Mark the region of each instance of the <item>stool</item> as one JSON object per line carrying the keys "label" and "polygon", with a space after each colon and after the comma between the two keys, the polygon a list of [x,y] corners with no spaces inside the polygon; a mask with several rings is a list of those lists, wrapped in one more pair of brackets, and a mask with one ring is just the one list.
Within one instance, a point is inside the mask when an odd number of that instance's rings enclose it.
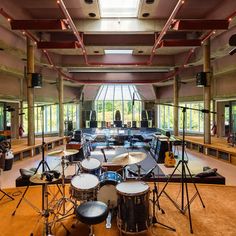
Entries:
{"label": "stool", "polygon": [[76,208],[76,215],[79,221],[88,225],[89,225],[89,236],[93,236],[93,229],[92,225],[101,223],[102,222],[107,219],[108,213],[108,208],[106,204],[102,202],[98,201],[89,201],[84,203],[83,203]]}

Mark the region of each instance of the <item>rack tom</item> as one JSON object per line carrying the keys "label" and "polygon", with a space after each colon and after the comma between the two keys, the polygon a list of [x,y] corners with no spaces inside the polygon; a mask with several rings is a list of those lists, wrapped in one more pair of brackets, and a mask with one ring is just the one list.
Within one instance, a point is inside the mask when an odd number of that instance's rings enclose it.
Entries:
{"label": "rack tom", "polygon": [[81,166],[84,173],[89,173],[94,175],[99,176],[101,172],[101,162],[98,160],[94,158],[88,158],[84,159],[81,163]]}

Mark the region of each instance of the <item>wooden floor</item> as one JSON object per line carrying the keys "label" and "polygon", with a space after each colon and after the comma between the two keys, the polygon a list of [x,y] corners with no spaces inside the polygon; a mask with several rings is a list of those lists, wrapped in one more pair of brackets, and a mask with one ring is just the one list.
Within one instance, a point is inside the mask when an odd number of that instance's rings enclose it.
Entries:
{"label": "wooden floor", "polygon": [[[163,215],[159,210],[156,214],[158,221],[167,225],[175,228],[176,232],[169,231],[158,224],[149,228],[148,232],[140,234],[142,236],[160,235],[165,236],[187,236],[191,235],[202,236],[232,236],[236,235],[235,218],[236,220],[236,206],[235,202],[236,196],[236,187],[207,185],[198,185],[198,189],[205,204],[206,208],[203,208],[198,197],[191,203],[191,212],[194,234],[190,234],[189,227],[189,222],[187,214],[181,214],[167,198],[163,194],[160,198],[160,204],[165,213]],[[6,196],[0,203],[0,236],[28,236],[33,232],[35,236],[43,236],[43,219],[27,202],[23,201],[17,210],[15,216],[11,216],[24,190],[24,188],[19,188],[15,189],[7,189],[8,194],[15,196],[15,201],[10,201]],[[75,228],[71,228],[72,224],[76,222],[75,218],[72,216],[62,221],[64,225],[70,232],[70,236],[84,236],[88,235],[88,227],[78,221]],[[95,234],[98,236],[119,236],[119,231],[116,225],[117,223],[115,216],[112,221],[112,229],[105,229],[105,222],[95,226]],[[31,187],[25,197],[33,204],[40,208],[41,204],[41,187]],[[175,200],[180,203],[180,184],[169,184],[166,190],[171,196]],[[53,228],[53,235],[60,236],[67,236],[66,232],[61,223],[56,223]],[[192,196],[195,192],[192,185],[189,183],[189,194]],[[56,189],[50,187],[51,197],[56,193]],[[150,212],[152,212],[151,201],[149,205]],[[158,188],[161,189],[163,185],[159,184]],[[150,191],[154,187],[150,184]],[[50,215],[55,212],[55,208]],[[40,220],[38,225],[38,220]]]}

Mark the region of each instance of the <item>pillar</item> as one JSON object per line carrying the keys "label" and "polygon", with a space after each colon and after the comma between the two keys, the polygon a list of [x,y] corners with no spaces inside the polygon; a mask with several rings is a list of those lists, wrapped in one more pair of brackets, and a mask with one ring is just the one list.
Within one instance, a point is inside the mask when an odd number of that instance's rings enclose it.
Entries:
{"label": "pillar", "polygon": [[[204,62],[203,67],[203,71],[205,72],[209,72],[211,71],[210,62],[210,38],[204,42],[203,49],[203,60]],[[210,110],[211,92],[211,73],[207,73],[207,83],[205,87],[203,89],[204,105],[204,109],[209,110]],[[211,142],[211,136],[210,117],[210,113],[204,113],[204,143],[206,144],[210,144]]]}
{"label": "pillar", "polygon": [[28,145],[31,146],[35,144],[35,127],[34,108],[34,88],[32,88],[32,77],[31,73],[34,73],[34,48],[33,43],[27,36],[27,93],[28,113]]}
{"label": "pillar", "polygon": [[64,136],[64,103],[63,105],[64,97],[64,87],[63,78],[59,73],[58,82],[58,88],[59,104],[59,136],[62,137]]}
{"label": "pillar", "polygon": [[178,122],[179,110],[178,105],[179,107],[179,75],[177,74],[174,78],[173,88],[174,94],[174,100],[173,98],[174,103],[173,112],[174,110],[173,115],[173,132],[174,136],[178,136],[179,132],[177,131],[179,131],[178,126],[179,128]]}

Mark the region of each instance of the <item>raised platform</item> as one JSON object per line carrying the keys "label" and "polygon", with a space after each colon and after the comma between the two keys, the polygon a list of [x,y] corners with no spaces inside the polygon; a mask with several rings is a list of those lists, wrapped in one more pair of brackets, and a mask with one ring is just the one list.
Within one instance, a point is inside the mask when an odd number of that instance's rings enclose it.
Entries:
{"label": "raised platform", "polygon": [[190,149],[218,159],[232,164],[236,166],[236,147],[232,147],[229,143],[227,143],[226,139],[213,137],[211,139],[211,144],[204,144],[203,137],[201,136],[186,136],[185,139],[186,143],[186,147]]}
{"label": "raised platform", "polygon": [[[26,157],[32,157],[40,153],[41,151],[42,139],[40,138],[36,138],[35,141],[35,145],[31,146],[28,146],[27,143],[27,139],[23,138],[24,139],[15,139],[11,141],[12,148],[14,156],[14,160],[17,161],[17,160],[21,160]],[[66,137],[45,137],[45,149],[46,151],[58,146],[65,144]]]}

